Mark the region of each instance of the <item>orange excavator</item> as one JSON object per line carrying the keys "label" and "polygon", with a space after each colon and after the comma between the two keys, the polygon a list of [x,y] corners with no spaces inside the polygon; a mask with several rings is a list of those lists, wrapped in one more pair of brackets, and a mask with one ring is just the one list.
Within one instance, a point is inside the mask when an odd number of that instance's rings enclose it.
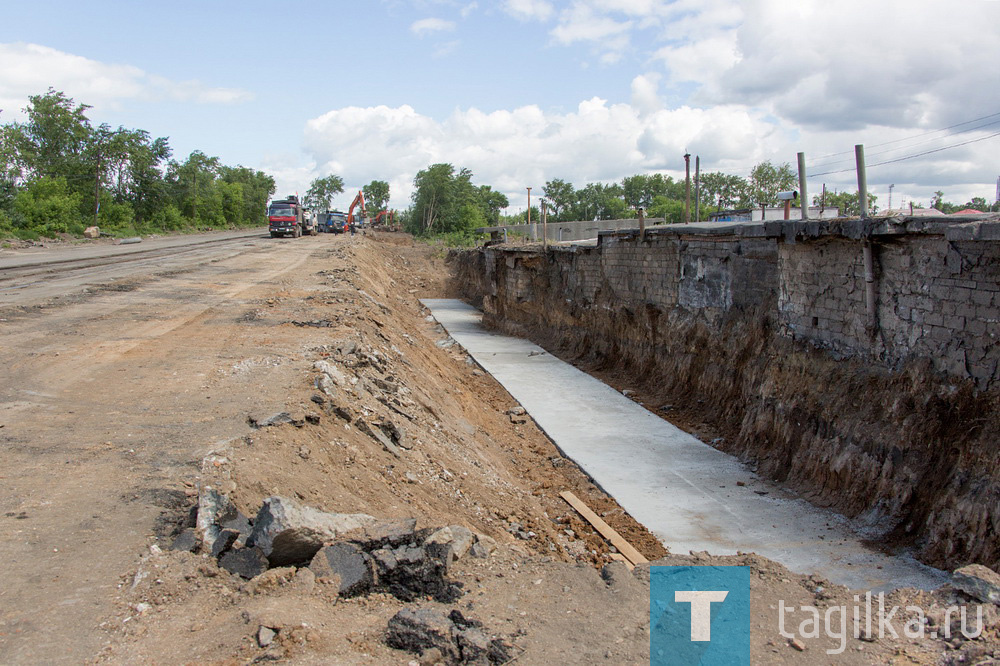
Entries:
{"label": "orange excavator", "polygon": [[[353,212],[360,203],[360,212],[361,214],[360,221],[363,222],[367,215],[364,196],[362,191],[359,190],[358,194],[352,202],[348,211],[347,222],[348,227],[355,225],[359,220],[356,219]],[[349,229],[345,229],[346,232]]]}
{"label": "orange excavator", "polygon": [[375,225],[380,225],[384,224],[389,228],[395,228],[395,211],[383,210],[376,214],[374,222]]}

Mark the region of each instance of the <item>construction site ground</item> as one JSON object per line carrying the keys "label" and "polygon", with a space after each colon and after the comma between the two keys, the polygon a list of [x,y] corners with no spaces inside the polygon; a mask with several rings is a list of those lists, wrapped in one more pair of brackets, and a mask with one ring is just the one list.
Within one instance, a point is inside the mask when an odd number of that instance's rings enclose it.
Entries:
{"label": "construction site ground", "polygon": [[[0,663],[338,663],[383,664],[433,663],[435,657],[392,648],[386,642],[387,623],[403,608],[434,607],[460,612],[509,645],[508,661],[529,664],[649,663],[648,570],[612,565],[612,548],[558,494],[570,489],[650,560],[666,564],[745,564],[761,581],[752,615],[758,628],[746,645],[745,664],[988,663],[998,649],[996,607],[984,605],[986,630],[979,640],[849,637],[842,654],[833,638],[790,641],[779,634],[775,605],[854,605],[853,592],[813,576],[799,575],[757,555],[674,554],[624,512],[542,434],[503,389],[430,319],[418,299],[454,297],[444,251],[399,233],[272,240],[262,234],[218,244],[191,262],[151,263],[132,273],[96,267],[55,295],[0,282],[0,365],[0,557],[5,565],[0,587]],[[489,557],[462,556],[447,574],[463,591],[455,601],[403,600],[382,590],[346,599],[322,579],[285,567],[247,581],[219,567],[209,555],[170,549],[208,486],[227,495],[251,518],[266,497],[278,495],[324,511],[417,519],[417,527],[464,526],[498,544]],[[944,606],[966,598],[947,588],[932,592],[896,590],[886,602],[924,607],[933,619]],[[325,386],[317,361],[336,366],[343,382]],[[390,446],[366,424],[378,424],[394,434]],[[275,632],[273,641],[261,641],[261,626]],[[265,426],[272,414],[289,414]]]}

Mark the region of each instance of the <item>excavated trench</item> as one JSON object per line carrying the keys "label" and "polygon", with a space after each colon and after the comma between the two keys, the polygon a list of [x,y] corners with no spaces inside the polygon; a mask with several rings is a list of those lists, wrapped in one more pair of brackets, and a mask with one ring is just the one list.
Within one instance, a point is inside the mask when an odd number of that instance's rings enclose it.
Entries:
{"label": "excavated trench", "polygon": [[691,414],[721,434],[710,443],[747,463],[762,476],[786,485],[813,503],[843,513],[872,544],[891,552],[906,549],[929,565],[950,569],[973,562],[996,568],[1000,563],[999,514],[1000,474],[995,464],[999,424],[997,391],[977,389],[973,382],[943,375],[927,361],[913,360],[893,369],[861,359],[838,357],[826,350],[780,335],[769,303],[734,307],[722,312],[626,301],[615,294],[606,265],[592,299],[580,298],[571,274],[582,267],[578,247],[573,252],[520,248],[491,248],[453,253],[450,259],[456,283],[466,298],[484,311],[484,324],[499,331],[531,339],[554,354],[610,381],[639,391],[648,405],[672,405],[672,413]]}

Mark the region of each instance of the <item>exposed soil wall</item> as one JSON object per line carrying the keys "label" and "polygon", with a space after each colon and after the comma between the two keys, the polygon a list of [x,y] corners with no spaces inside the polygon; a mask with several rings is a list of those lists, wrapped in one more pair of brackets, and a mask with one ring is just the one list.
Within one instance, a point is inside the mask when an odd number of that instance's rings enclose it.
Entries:
{"label": "exposed soil wall", "polygon": [[[781,236],[740,237],[735,235],[693,236],[676,233],[656,236],[609,235],[595,248],[518,249],[498,247],[458,253],[452,258],[457,284],[468,298],[483,308],[490,326],[532,339],[588,369],[613,372],[658,401],[697,411],[726,435],[714,444],[756,466],[759,473],[788,484],[817,504],[832,507],[852,518],[878,544],[912,546],[923,561],[946,568],[977,562],[996,568],[1000,561],[1000,476],[995,463],[1000,420],[994,374],[972,373],[972,364],[958,365],[940,350],[958,349],[988,370],[996,353],[989,330],[944,340],[922,324],[909,299],[922,298],[927,312],[941,311],[954,296],[972,301],[997,281],[996,243],[957,246],[941,237],[905,235],[879,241],[879,330],[868,329],[861,241],[842,237],[799,238],[794,245]],[[978,270],[969,291],[935,295],[920,284],[958,277],[935,275],[935,265],[947,272],[951,250],[960,253],[963,270]],[[809,311],[824,302],[797,297],[812,290],[824,294],[827,317]],[[827,285],[817,277],[825,272],[843,275],[851,285]],[[896,269],[906,256],[918,258],[908,274]],[[811,272],[806,267],[821,251],[827,260]],[[964,327],[980,318],[976,312],[952,325]],[[839,338],[828,333],[839,325]]]}

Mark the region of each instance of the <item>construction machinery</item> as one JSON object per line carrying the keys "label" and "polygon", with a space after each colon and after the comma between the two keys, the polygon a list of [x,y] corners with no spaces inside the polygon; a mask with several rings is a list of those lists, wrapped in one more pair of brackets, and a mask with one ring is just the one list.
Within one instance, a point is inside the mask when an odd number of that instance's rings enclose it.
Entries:
{"label": "construction machinery", "polygon": [[[357,195],[352,202],[348,212],[347,221],[349,226],[353,225],[357,227],[363,227],[367,213],[363,191],[359,191]],[[360,218],[354,218],[354,210],[360,203]]]}
{"label": "construction machinery", "polygon": [[305,234],[310,235],[317,235],[315,215],[301,204],[297,195],[290,195],[284,199],[272,201],[268,208],[269,233],[271,237],[285,236],[300,237]]}

